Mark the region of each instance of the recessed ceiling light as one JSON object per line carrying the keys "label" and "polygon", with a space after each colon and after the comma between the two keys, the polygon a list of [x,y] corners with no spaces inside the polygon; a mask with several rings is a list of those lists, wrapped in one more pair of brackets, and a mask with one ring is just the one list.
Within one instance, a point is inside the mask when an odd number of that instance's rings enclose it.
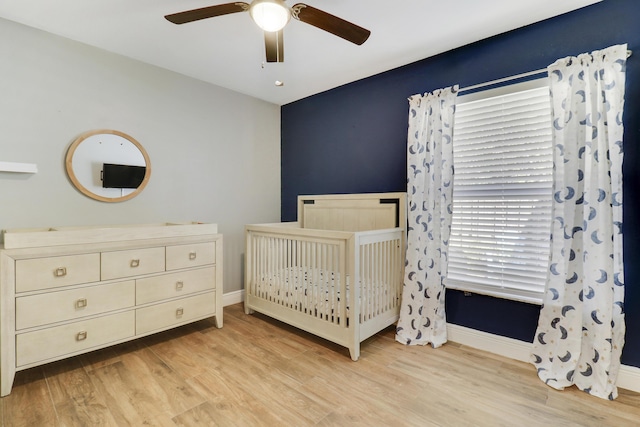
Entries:
{"label": "recessed ceiling light", "polygon": [[280,81],[281,80],[276,80],[275,83],[275,85],[280,87],[284,85],[284,82]]}

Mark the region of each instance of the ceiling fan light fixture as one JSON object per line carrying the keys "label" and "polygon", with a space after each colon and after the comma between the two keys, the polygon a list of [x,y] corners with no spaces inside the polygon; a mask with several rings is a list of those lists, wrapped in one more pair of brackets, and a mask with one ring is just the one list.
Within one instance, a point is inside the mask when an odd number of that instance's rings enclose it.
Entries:
{"label": "ceiling fan light fixture", "polygon": [[254,0],[251,4],[249,12],[252,18],[259,27],[265,31],[270,32],[275,32],[281,30],[289,21],[291,17],[291,11],[282,0]]}

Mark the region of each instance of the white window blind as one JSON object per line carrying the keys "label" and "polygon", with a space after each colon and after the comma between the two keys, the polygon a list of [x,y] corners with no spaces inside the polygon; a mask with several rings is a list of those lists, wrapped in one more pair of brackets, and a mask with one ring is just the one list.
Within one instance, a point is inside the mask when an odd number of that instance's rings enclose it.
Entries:
{"label": "white window blind", "polygon": [[509,86],[500,90],[501,94],[491,91],[460,97],[457,105],[454,129],[454,177],[452,229],[449,245],[449,263],[446,283],[449,288],[464,290],[533,303],[541,303],[544,290],[548,264],[551,223],[552,167],[551,119],[549,91],[545,78],[541,81]]}

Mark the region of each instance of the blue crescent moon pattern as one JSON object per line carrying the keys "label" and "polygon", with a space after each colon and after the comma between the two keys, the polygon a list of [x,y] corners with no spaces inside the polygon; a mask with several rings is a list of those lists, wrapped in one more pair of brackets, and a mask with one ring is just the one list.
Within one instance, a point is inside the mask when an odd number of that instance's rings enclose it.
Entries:
{"label": "blue crescent moon pattern", "polygon": [[563,128],[560,124],[560,119],[554,119],[553,124],[554,128],[559,131],[562,130],[563,130]]}
{"label": "blue crescent moon pattern", "polygon": [[583,146],[578,150],[578,158],[582,159],[586,151],[586,148],[587,147]]}
{"label": "blue crescent moon pattern", "polygon": [[546,345],[546,342],[544,341],[544,337],[546,333],[544,332],[542,332],[538,334],[537,338],[538,342],[544,345]]}
{"label": "blue crescent moon pattern", "polygon": [[623,281],[621,280],[620,279],[620,273],[614,273],[614,285],[619,287],[623,287],[624,285]]}
{"label": "blue crescent moon pattern", "polygon": [[569,278],[565,280],[566,284],[571,284],[575,283],[579,280],[579,276],[578,276],[577,272],[574,272],[572,276]]}
{"label": "blue crescent moon pattern", "polygon": [[584,296],[588,299],[593,299],[595,295],[595,290],[590,286],[589,285],[587,294]]}
{"label": "blue crescent moon pattern", "polygon": [[561,334],[560,339],[564,340],[567,339],[568,335],[568,333],[567,329],[561,326],[558,327],[560,328],[558,328]]}
{"label": "blue crescent moon pattern", "polygon": [[598,238],[598,230],[595,230],[595,231],[591,233],[591,239],[594,243],[598,245],[603,243],[603,241]]}
{"label": "blue crescent moon pattern", "polygon": [[453,129],[455,106],[458,88],[453,86],[409,98],[410,107],[407,136],[407,188],[412,190],[407,193],[408,214],[407,246],[401,309],[396,328],[396,340],[406,345],[424,345],[430,343],[435,349],[447,341],[444,302],[445,294],[441,271],[446,271],[454,185],[453,148]]}
{"label": "blue crescent moon pattern", "polygon": [[[607,282],[608,280],[608,275],[606,271],[602,269],[600,269],[600,278],[595,281],[598,283],[603,284]],[[593,289],[591,289],[591,292],[593,292]]]}
{"label": "blue crescent moon pattern", "polygon": [[581,231],[584,231],[585,229],[584,227],[576,226],[572,228],[571,238],[573,239],[575,236],[575,234]]}
{"label": "blue crescent moon pattern", "polygon": [[575,191],[573,187],[567,187],[567,195],[565,196],[565,200],[569,200],[573,198],[575,194]]}
{"label": "blue crescent moon pattern", "polygon": [[619,193],[618,192],[616,192],[611,195],[612,200],[612,206],[622,206],[622,201],[617,200],[618,198]]}
{"label": "blue crescent moon pattern", "polygon": [[593,310],[591,313],[591,317],[594,322],[599,325],[603,324],[603,322],[597,318],[598,314],[597,310]]}

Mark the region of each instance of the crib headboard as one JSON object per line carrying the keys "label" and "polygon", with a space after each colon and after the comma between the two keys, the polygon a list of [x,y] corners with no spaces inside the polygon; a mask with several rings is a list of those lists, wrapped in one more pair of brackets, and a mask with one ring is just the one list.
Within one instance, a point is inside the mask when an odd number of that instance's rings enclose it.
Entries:
{"label": "crib headboard", "polygon": [[345,231],[364,231],[399,227],[406,228],[406,193],[396,192],[398,193],[379,193],[347,194],[298,196],[298,221],[302,228]]}

